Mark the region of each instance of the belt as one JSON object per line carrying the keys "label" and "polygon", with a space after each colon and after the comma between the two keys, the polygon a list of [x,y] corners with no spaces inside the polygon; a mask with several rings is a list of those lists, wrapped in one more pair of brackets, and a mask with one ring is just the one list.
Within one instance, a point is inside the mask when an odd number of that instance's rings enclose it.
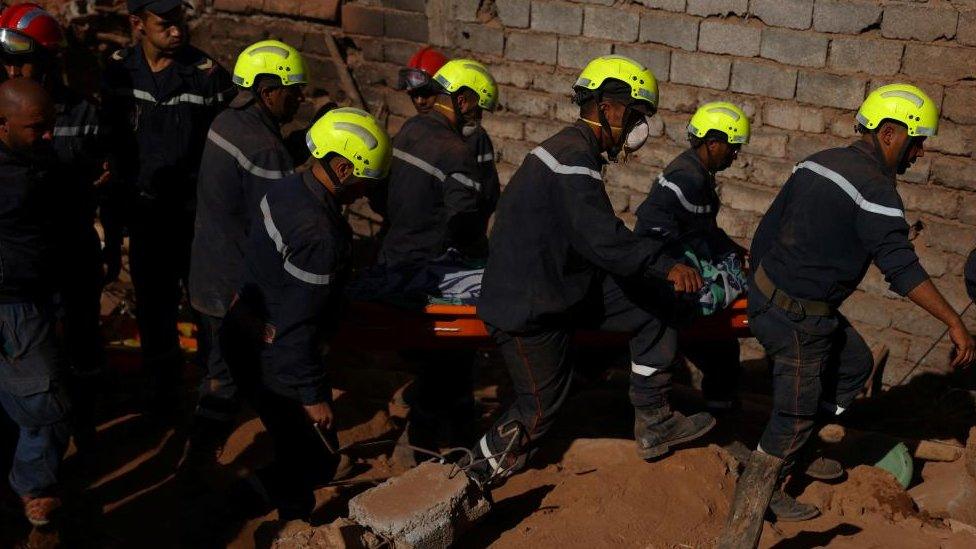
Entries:
{"label": "belt", "polygon": [[755,273],[753,279],[755,286],[767,296],[770,302],[791,313],[814,316],[829,316],[835,313],[835,308],[826,302],[795,298],[779,289],[769,278],[760,264]]}

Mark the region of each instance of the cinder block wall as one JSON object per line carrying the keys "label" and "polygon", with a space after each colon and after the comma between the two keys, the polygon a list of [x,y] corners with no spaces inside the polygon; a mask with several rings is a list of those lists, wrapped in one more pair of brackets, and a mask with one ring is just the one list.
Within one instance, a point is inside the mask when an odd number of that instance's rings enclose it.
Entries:
{"label": "cinder block wall", "polygon": [[[501,86],[501,110],[486,117],[485,125],[495,141],[502,180],[506,182],[529,149],[577,116],[569,92],[579,68],[592,56],[619,52],[649,65],[661,83],[661,111],[652,121],[652,139],[634,162],[608,167],[607,188],[616,210],[629,223],[658,171],[686,146],[685,129],[690,114],[700,102],[725,98],[742,106],[754,121],[754,136],[736,164],[720,176],[722,201],[721,224],[735,238],[748,242],[762,214],[796,162],[819,149],[842,145],[853,139],[853,111],[871,88],[897,80],[919,84],[943,107],[940,135],[929,141],[927,153],[898,183],[910,223],[921,219],[926,226],[915,243],[926,268],[958,311],[968,304],[961,274],[965,255],[976,245],[976,81],[976,0],[885,1],[861,0],[639,0],[358,0],[341,6],[339,21],[328,21],[332,1],[212,0],[196,31],[198,40],[227,64],[247,42],[270,34],[295,44],[312,58],[316,86],[336,94],[335,72],[323,44],[322,33],[339,27],[356,80],[371,106],[387,105],[392,131],[414,112],[406,97],[392,89],[399,68],[422,43],[432,43],[457,56],[470,56],[487,63]],[[942,331],[940,323],[889,291],[879,271],[874,268],[843,310],[872,344],[884,342],[892,351],[887,380],[898,380]],[[944,342],[925,360],[923,369],[945,369],[948,345]],[[976,327],[972,310],[966,317]]]}

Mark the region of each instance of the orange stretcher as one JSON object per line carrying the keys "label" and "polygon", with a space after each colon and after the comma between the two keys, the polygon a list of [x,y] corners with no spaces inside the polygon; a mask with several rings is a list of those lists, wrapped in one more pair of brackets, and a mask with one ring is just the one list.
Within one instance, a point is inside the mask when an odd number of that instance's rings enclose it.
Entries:
{"label": "orange stretcher", "polygon": [[[331,342],[332,347],[395,351],[461,348],[491,348],[494,344],[483,322],[478,318],[475,305],[429,305],[422,309],[413,310],[386,304],[367,302],[353,302],[350,306],[338,332]],[[750,337],[745,297],[734,302],[728,309],[698,320],[680,333],[681,341],[699,343],[732,337],[741,338]],[[117,326],[116,338],[109,338],[110,367],[122,373],[140,370],[139,341],[134,319],[129,318]],[[576,343],[589,347],[609,347],[625,344],[631,336],[626,333],[582,330],[576,333]],[[191,354],[197,349],[196,326],[189,322],[179,322],[181,346],[186,353]]]}
{"label": "orange stretcher", "polygon": [[[478,317],[474,305],[428,305],[422,310],[410,310],[380,303],[356,302],[351,305],[339,331],[332,341],[333,348],[350,347],[388,350],[487,347],[494,345],[484,324]],[[680,334],[683,340],[699,342],[720,339],[750,337],[746,307],[746,299],[742,297],[733,303],[731,307],[713,315],[699,319]],[[630,334],[615,332],[581,331],[576,334],[577,343],[589,346],[611,346],[626,342]]]}

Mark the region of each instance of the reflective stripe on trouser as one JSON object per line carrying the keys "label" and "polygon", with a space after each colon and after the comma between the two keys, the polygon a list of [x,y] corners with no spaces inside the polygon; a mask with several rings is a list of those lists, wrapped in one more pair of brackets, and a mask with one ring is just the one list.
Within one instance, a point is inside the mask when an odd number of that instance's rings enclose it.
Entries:
{"label": "reflective stripe on trouser", "polygon": [[873,362],[869,347],[843,316],[810,316],[796,320],[790,318],[786,312],[774,305],[766,307],[767,299],[757,288],[750,290],[749,302],[751,330],[764,347],[773,364],[773,411],[759,444],[764,452],[785,459],[788,467],[792,459],[808,440],[822,411],[826,408],[831,414],[848,407],[863,388],[870,374]]}

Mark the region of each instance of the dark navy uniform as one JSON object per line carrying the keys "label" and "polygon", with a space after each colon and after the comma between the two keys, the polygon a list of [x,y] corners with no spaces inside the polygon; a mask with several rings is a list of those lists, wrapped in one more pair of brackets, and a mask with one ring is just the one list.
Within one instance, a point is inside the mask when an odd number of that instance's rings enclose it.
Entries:
{"label": "dark navy uniform", "polygon": [[57,115],[53,135],[53,146],[59,162],[58,176],[63,178],[66,209],[62,223],[66,228],[62,237],[64,251],[62,258],[69,276],[60,286],[65,307],[66,341],[73,368],[80,372],[94,373],[100,370],[104,358],[99,327],[100,299],[102,284],[102,262],[101,243],[94,225],[101,198],[94,185],[104,171],[103,164],[107,158],[104,142],[105,137],[98,108],[93,102],[66,88],[59,88],[54,95]]}
{"label": "dark navy uniform", "polygon": [[761,450],[789,461],[810,437],[818,410],[837,415],[850,405],[869,377],[873,359],[867,344],[837,309],[858,286],[872,261],[881,271],[893,290],[904,296],[928,278],[908,238],[909,227],[905,219],[903,203],[895,188],[895,177],[868,143],[859,141],[847,147],[827,150],[813,155],[797,165],[759,225],[751,249],[754,274],[749,297],[751,328],[772,359],[774,371],[774,403],[772,417],[760,441]]}
{"label": "dark navy uniform", "polygon": [[676,351],[660,346],[663,325],[647,310],[634,304],[631,285],[643,286],[644,279],[664,279],[677,260],[663,254],[660,240],[638,237],[615,215],[600,174],[603,162],[596,138],[586,123],[576,122],[536,147],[525,159],[502,194],[490,240],[490,252],[478,309],[500,346],[515,387],[516,400],[481,441],[479,449],[484,456],[504,450],[514,435],[508,427],[518,422],[530,441],[546,433],[568,392],[571,376],[567,353],[573,330],[580,327],[637,332],[630,344],[632,362],[631,401],[637,407],[655,407],[667,404],[667,392],[670,385],[669,358]]}
{"label": "dark navy uniform", "polygon": [[[687,246],[700,258],[718,259],[740,249],[717,223],[717,217],[721,204],[716,189],[715,178],[702,163],[695,148],[689,148],[673,160],[657,178],[648,195],[636,212],[637,220],[635,231],[638,235],[663,239],[669,242],[673,256],[680,256]],[[708,346],[692,345],[679,349],[706,373],[701,384],[708,406],[719,408],[731,405],[735,395],[740,371],[738,339],[731,339],[711,341]],[[665,339],[677,343],[677,330],[669,327]]]}
{"label": "dark navy uniform", "polygon": [[197,192],[197,210],[191,258],[189,284],[191,304],[202,316],[201,349],[208,369],[201,386],[201,400],[196,413],[221,421],[231,420],[236,408],[231,402],[236,395],[236,388],[214,338],[236,292],[240,288],[244,271],[243,249],[251,220],[262,216],[258,204],[273,182],[294,172],[294,163],[277,125],[248,91],[239,97],[232,106],[217,116],[209,130],[201,164]]}
{"label": "dark navy uniform", "polygon": [[485,237],[481,211],[483,206],[482,193],[484,189],[476,156],[471,149],[454,130],[445,116],[436,112],[417,115],[407,121],[393,141],[394,150],[386,197],[385,214],[389,229],[384,239],[379,256],[379,263],[389,266],[426,263],[442,255],[451,247],[468,253],[482,245]]}
{"label": "dark navy uniform", "polygon": [[18,495],[36,497],[48,494],[57,487],[59,467],[70,436],[68,399],[65,391],[64,362],[55,333],[54,295],[58,284],[58,240],[62,233],[58,203],[64,186],[50,167],[56,163],[51,155],[27,156],[15,153],[0,142],[0,303],[0,404],[10,419],[19,426],[19,439],[14,452],[9,478],[10,484]]}
{"label": "dark navy uniform", "polygon": [[[103,96],[105,117],[113,133],[113,172],[118,180],[117,197],[127,217],[122,221],[129,228],[131,272],[136,292],[137,312],[145,367],[155,376],[160,395],[172,389],[177,381],[181,360],[176,324],[178,308],[188,273],[193,227],[197,172],[211,122],[230,98],[232,87],[228,73],[202,52],[190,46],[183,47],[170,66],[156,74],[151,72],[140,45],[115,52],[105,70]],[[118,240],[119,226],[110,223],[112,246]]]}
{"label": "dark navy uniform", "polygon": [[81,429],[75,434],[81,445],[94,434],[92,415],[98,379],[105,362],[104,346],[100,328],[101,295],[103,284],[103,263],[101,242],[95,228],[95,219],[99,206],[106,206],[101,191],[95,188],[96,181],[102,176],[106,159],[105,134],[99,110],[94,102],[65,87],[57,87],[53,94],[57,114],[53,134],[53,146],[58,160],[57,175],[63,186],[61,224],[63,228],[59,237],[62,279],[59,283],[62,307],[65,348],[74,377],[72,388],[76,422]]}
{"label": "dark navy uniform", "polygon": [[221,330],[221,344],[232,373],[275,441],[275,466],[259,476],[280,511],[293,518],[307,515],[314,504],[313,488],[331,479],[338,461],[337,455],[328,455],[301,406],[331,401],[331,390],[322,360],[321,340],[333,328],[341,310],[339,306],[350,263],[352,232],[335,197],[308,171],[279,180],[260,201],[261,216],[255,219],[244,248],[245,270],[243,287],[238,301],[232,306]]}
{"label": "dark navy uniform", "polygon": [[[479,234],[487,234],[488,224],[490,219],[496,208],[501,192],[501,188],[495,161],[495,154],[493,144],[487,132],[483,127],[479,126],[474,134],[464,140],[474,153],[479,172],[477,180],[481,182],[482,189],[479,201],[479,217],[478,222]],[[484,239],[484,250],[472,250],[477,256],[487,256],[487,239]]]}

